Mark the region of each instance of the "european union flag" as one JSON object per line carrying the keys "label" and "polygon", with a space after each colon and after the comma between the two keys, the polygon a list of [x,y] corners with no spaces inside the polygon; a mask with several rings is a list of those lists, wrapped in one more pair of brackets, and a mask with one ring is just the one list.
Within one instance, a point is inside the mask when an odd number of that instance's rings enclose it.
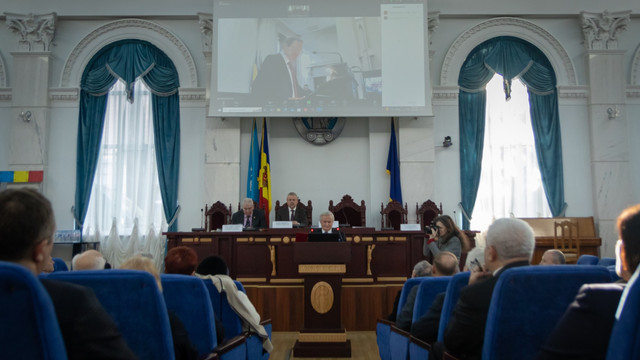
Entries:
{"label": "european union flag", "polygon": [[394,200],[402,203],[402,198],[400,174],[399,158],[398,154],[398,150],[395,131],[394,120],[392,117],[391,122],[391,129],[390,142],[387,162],[386,171],[390,176],[390,197],[389,202]]}

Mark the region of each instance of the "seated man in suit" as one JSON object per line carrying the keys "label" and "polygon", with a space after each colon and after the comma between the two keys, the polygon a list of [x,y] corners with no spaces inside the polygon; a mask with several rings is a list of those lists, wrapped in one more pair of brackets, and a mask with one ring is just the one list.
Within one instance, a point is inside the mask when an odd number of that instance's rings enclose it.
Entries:
{"label": "seated man in suit", "polygon": [[586,284],[582,286],[574,301],[570,305],[541,349],[538,359],[605,359],[610,337],[620,299],[626,283],[636,270],[640,261],[640,204],[625,209],[618,218],[617,225],[620,240],[616,243],[616,271],[621,278],[620,282],[607,284]]}
{"label": "seated man in suit", "polygon": [[443,343],[435,342],[429,355],[441,360],[444,350],[459,358],[468,359],[481,359],[485,327],[493,290],[501,273],[508,268],[529,265],[532,257],[535,244],[534,233],[531,227],[522,220],[514,218],[502,218],[494,221],[488,228],[486,236],[486,245],[484,253],[485,261],[485,271],[472,272],[469,281],[469,285],[461,290],[459,299],[452,312],[450,320],[445,330]]}
{"label": "seated man in suit", "polygon": [[346,241],[346,239],[343,232],[340,231],[339,228],[333,228],[333,224],[335,220],[334,214],[328,211],[320,214],[320,218],[321,229],[311,229],[310,233],[317,233],[319,232],[323,234],[330,234],[335,233],[339,235],[339,241],[342,242]]}
{"label": "seated man in suit", "polygon": [[[137,359],[123,339],[116,325],[101,305],[92,290],[75,284],[43,279],[41,282],[51,298],[69,359]],[[51,203],[43,195],[32,189],[10,189],[0,192],[0,260],[16,263],[28,269],[35,275],[40,274],[50,258],[55,230],[55,221]]]}
{"label": "seated man in suit", "polygon": [[540,265],[562,265],[566,263],[566,259],[564,254],[560,250],[554,249],[550,249],[545,251],[539,264]]}
{"label": "seated man in suit", "polygon": [[276,221],[292,221],[293,225],[296,226],[304,227],[308,226],[307,216],[306,211],[306,207],[299,203],[299,198],[296,193],[290,192],[287,196],[286,200],[287,206],[281,206],[276,214]]}
{"label": "seated man in suit", "polygon": [[231,222],[233,224],[243,224],[243,228],[258,229],[267,228],[264,212],[260,209],[255,209],[253,200],[249,198],[245,198],[243,202],[241,210],[233,214]]}
{"label": "seated man in suit", "polygon": [[[433,272],[433,266],[429,262],[425,260],[421,260],[415,265],[413,269],[411,278],[420,277],[432,276]],[[398,290],[397,294],[394,301],[391,314],[386,318],[389,320],[395,322],[397,318],[397,310],[402,290]]]}

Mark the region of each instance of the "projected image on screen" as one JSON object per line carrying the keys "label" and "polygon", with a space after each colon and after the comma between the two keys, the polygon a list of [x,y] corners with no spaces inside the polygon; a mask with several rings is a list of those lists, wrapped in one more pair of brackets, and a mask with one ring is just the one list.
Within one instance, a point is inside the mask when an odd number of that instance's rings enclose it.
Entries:
{"label": "projected image on screen", "polygon": [[[428,77],[427,50],[423,4],[368,4],[367,16],[314,16],[329,8],[320,8],[315,13],[313,5],[292,8],[287,6],[283,17],[252,17],[252,13],[241,15],[233,2],[219,4],[218,18],[214,18],[214,51],[210,115],[259,116],[357,116],[430,115],[431,111]],[[274,7],[266,13],[277,13]]]}

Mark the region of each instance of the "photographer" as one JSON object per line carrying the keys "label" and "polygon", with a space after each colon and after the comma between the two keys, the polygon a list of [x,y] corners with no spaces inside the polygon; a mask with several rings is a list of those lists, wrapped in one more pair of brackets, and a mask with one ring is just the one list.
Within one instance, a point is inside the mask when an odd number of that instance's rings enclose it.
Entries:
{"label": "photographer", "polygon": [[468,240],[466,236],[456,225],[451,217],[447,215],[443,215],[438,217],[433,221],[432,225],[427,228],[429,239],[425,238],[423,248],[423,255],[428,257],[430,253],[433,258],[442,251],[448,251],[453,253],[459,260],[463,249],[468,250]]}

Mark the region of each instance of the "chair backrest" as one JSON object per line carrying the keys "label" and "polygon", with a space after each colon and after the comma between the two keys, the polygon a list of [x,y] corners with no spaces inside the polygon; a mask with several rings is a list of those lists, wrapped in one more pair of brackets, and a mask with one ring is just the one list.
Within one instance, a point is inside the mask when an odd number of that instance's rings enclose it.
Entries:
{"label": "chair backrest", "polygon": [[615,265],[616,263],[616,258],[604,257],[599,259],[597,265],[606,266],[604,267]]}
{"label": "chair backrest", "polygon": [[454,307],[457,302],[460,295],[460,290],[468,284],[470,272],[462,272],[457,274],[452,277],[447,287],[442,309],[438,331],[438,341],[443,341],[444,332]]}
{"label": "chair backrest", "polygon": [[136,270],[90,270],[86,271],[54,272],[46,277],[50,279],[70,282],[91,288],[102,305],[114,321],[128,345],[140,359],[174,359],[174,350],[169,320],[166,305],[155,279],[150,273]]}
{"label": "chair backrest", "polygon": [[214,314],[216,320],[222,322],[224,330],[225,339],[230,339],[241,334],[243,332],[241,320],[231,307],[227,299],[226,294],[221,294],[210,279],[200,279],[205,285],[209,293]]}
{"label": "chair backrest", "polygon": [[234,284],[235,283],[238,290],[246,294],[246,291],[243,285],[240,281],[236,280],[234,280]]}
{"label": "chair backrest", "polygon": [[579,255],[580,255],[580,240],[578,227],[578,223],[570,220],[563,220],[565,221],[554,222],[554,248],[563,252],[568,263],[576,263]]}
{"label": "chair backrest", "polygon": [[407,223],[408,210],[406,202],[404,208],[400,202],[394,200],[387,203],[386,208],[382,202],[381,205],[381,228],[392,228],[395,230],[400,230],[400,225]]}
{"label": "chair backrest", "polygon": [[599,260],[600,259],[596,256],[592,255],[588,255],[584,254],[586,255],[580,255],[576,263],[578,265],[597,265]]}
{"label": "chair backrest", "polygon": [[361,201],[361,205],[357,205],[353,200],[353,198],[347,194],[342,197],[341,201],[334,206],[333,204],[333,200],[330,200],[328,210],[334,214],[335,220],[339,221],[340,224],[348,224],[354,226],[366,226],[366,208],[364,199]]}
{"label": "chair backrest", "polygon": [[8,359],[30,359],[63,360],[67,359],[65,347],[52,302],[48,294],[37,278],[24,267],[14,264],[0,261],[0,322],[4,330],[0,340],[1,357]]}
{"label": "chair backrest", "polygon": [[424,281],[420,283],[414,306],[413,313],[412,323],[416,321],[428,311],[436,296],[440,293],[445,292],[452,277],[450,276],[444,276],[440,277],[427,277]]}
{"label": "chair backrest", "polygon": [[206,222],[205,227],[206,231],[211,231],[222,228],[222,225],[229,224],[231,221],[232,212],[231,208],[231,204],[229,204],[228,209],[222,202],[218,201],[207,208],[205,204],[205,212]]}
{"label": "chair backrest", "polygon": [[57,271],[68,271],[68,268],[64,260],[60,258],[56,257],[53,258],[54,266],[54,272]]}
{"label": "chair backrest", "polygon": [[213,310],[208,290],[201,279],[194,276],[169,274],[162,274],[161,278],[163,289],[163,294],[168,311],[174,312],[182,322],[188,334],[191,341],[196,348],[201,357],[209,354],[217,345],[216,331]]}
{"label": "chair backrest", "polygon": [[613,360],[640,359],[640,307],[637,305],[640,304],[640,281],[638,281],[639,273],[638,269],[630,280],[622,296],[611,335],[606,360]]}
{"label": "chair backrest", "polygon": [[413,287],[418,285],[428,277],[417,277],[415,278],[410,278],[404,283],[398,303],[398,307],[396,310],[396,315],[399,316],[401,310],[406,302],[409,293]]}
{"label": "chair backrest", "polygon": [[565,266],[527,266],[508,269],[501,274],[494,289],[486,323],[482,359],[533,359],[538,355],[539,349],[573,300],[583,284],[590,283],[610,283],[610,275],[606,268],[598,266],[563,265]]}
{"label": "chair backrest", "polygon": [[417,215],[416,223],[420,223],[422,230],[426,226],[430,224],[436,217],[443,214],[442,205],[441,202],[439,208],[432,200],[426,200],[419,208],[416,202],[416,217]]}

